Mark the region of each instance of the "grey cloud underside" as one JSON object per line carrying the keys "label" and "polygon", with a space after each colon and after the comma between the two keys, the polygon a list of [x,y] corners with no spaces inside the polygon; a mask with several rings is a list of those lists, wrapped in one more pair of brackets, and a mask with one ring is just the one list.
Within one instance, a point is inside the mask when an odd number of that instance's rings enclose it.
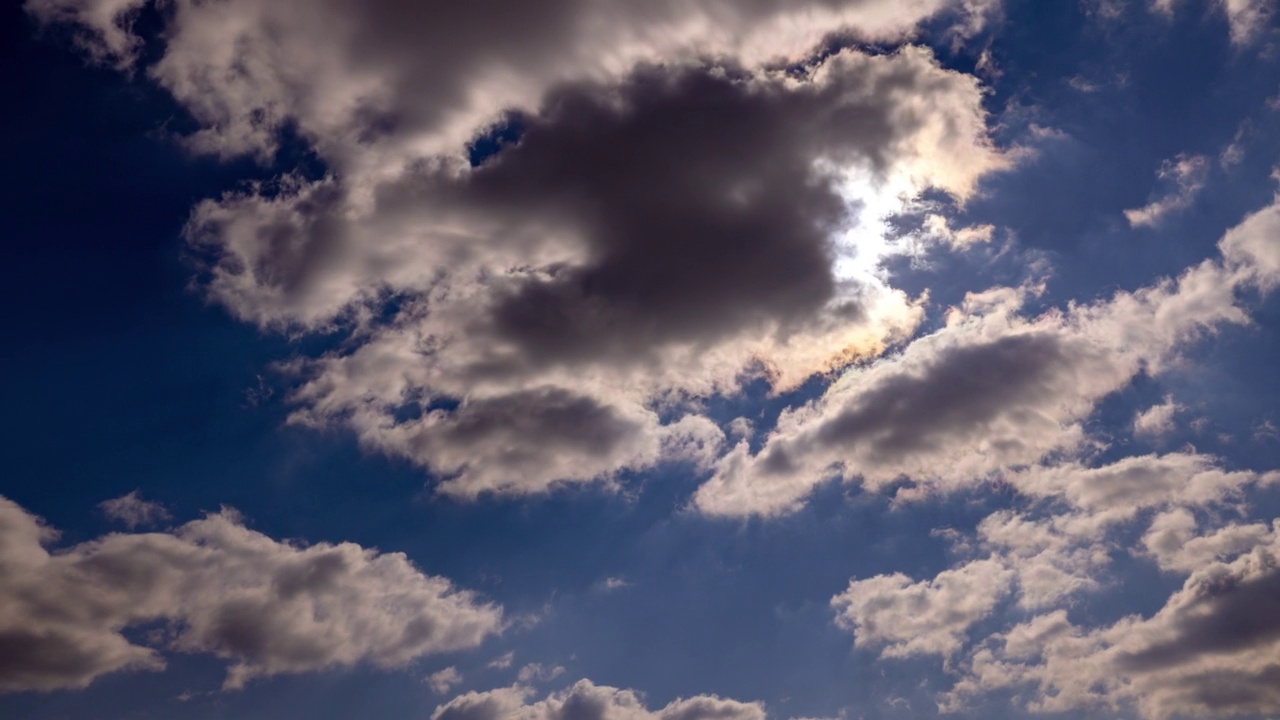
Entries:
{"label": "grey cloud underside", "polygon": [[[1120,667],[1129,672],[1152,672],[1183,664],[1199,656],[1237,652],[1255,647],[1273,645],[1280,636],[1280,562],[1271,557],[1272,566],[1256,577],[1242,579],[1228,575],[1210,578],[1197,586],[1190,601],[1177,607],[1173,614],[1174,632],[1172,637],[1159,640],[1140,651],[1121,654],[1117,661]],[[1280,656],[1275,661],[1280,668]]]}
{"label": "grey cloud underside", "polygon": [[[457,212],[461,206],[515,227],[533,217],[580,241],[585,262],[547,268],[545,274],[499,290],[483,329],[518,344],[524,362],[565,362],[583,358],[623,363],[667,342],[713,343],[746,327],[785,329],[811,319],[834,295],[831,238],[849,223],[847,203],[835,186],[838,179],[814,166],[820,158],[841,165],[849,158],[883,168],[895,142],[914,133],[913,118],[898,113],[889,95],[905,86],[922,92],[919,70],[904,63],[895,73],[866,79],[838,57],[831,62],[832,81],[788,87],[782,79],[759,79],[743,71],[720,67],[640,69],[617,87],[581,86],[558,89],[537,115],[524,118],[526,128],[518,143],[471,172],[422,174],[411,183],[416,196]],[[851,303],[847,320],[856,322],[859,311]]]}
{"label": "grey cloud underside", "polygon": [[[56,535],[20,507],[0,497],[0,691],[47,690],[84,687],[100,675],[131,669],[161,670],[165,664],[159,649],[211,654],[232,661],[225,687],[237,688],[255,677],[323,670],[366,662],[385,668],[400,667],[422,655],[473,647],[501,628],[501,610],[451,586],[447,580],[422,574],[401,554],[379,554],[352,544],[299,546],[278,542],[246,528],[228,511],[186,524],[169,533],[114,534],[52,553],[43,546]],[[147,644],[135,644],[123,632],[160,621],[165,625],[158,638],[151,632]]]}
{"label": "grey cloud underside", "polygon": [[[727,62],[641,66],[616,83],[582,82],[557,86],[536,111],[519,114],[520,138],[476,167],[441,155],[410,163],[403,172],[373,184],[363,207],[354,198],[362,193],[343,176],[286,186],[281,196],[237,195],[197,207],[188,231],[192,242],[221,251],[211,290],[251,316],[257,294],[275,309],[308,306],[340,277],[350,306],[378,302],[379,291],[401,293],[393,322],[368,333],[350,354],[331,354],[303,368],[310,378],[294,397],[306,422],[350,421],[369,445],[411,457],[441,475],[463,472],[449,488],[528,493],[653,465],[676,446],[654,407],[673,395],[732,391],[742,376],[772,362],[797,382],[848,355],[873,352],[919,317],[901,292],[834,277],[835,242],[852,223],[858,199],[847,197],[844,174],[854,169],[882,182],[901,175],[937,142],[956,142],[978,162],[949,179],[957,193],[995,159],[984,143],[979,95],[973,80],[941,69],[928,52],[910,48],[888,56],[842,51],[797,75],[751,70]],[[425,409],[422,420],[395,421],[393,409],[407,403]],[[466,398],[456,411],[428,409],[440,397]],[[556,422],[513,425],[511,409]],[[694,443],[709,448],[720,431],[703,427]],[[560,410],[570,402],[583,413],[574,421]],[[578,436],[599,419],[599,430]]]}

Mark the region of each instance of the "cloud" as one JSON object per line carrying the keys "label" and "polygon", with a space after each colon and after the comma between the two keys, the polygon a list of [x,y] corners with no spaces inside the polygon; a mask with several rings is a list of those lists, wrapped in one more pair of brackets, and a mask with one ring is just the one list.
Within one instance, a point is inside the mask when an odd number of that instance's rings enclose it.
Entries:
{"label": "cloud", "polygon": [[463,677],[456,667],[450,666],[428,676],[425,680],[434,693],[441,695],[447,694],[453,687],[459,684],[463,681]]}
{"label": "cloud", "polygon": [[[524,117],[521,141],[474,169],[428,164],[377,190],[372,214],[351,221],[345,232],[370,234],[339,241],[366,253],[410,230],[432,242],[393,242],[398,251],[436,254],[377,262],[378,277],[343,283],[344,288],[387,286],[409,295],[393,321],[359,336],[356,348],[300,365],[304,381],[294,394],[297,422],[350,426],[367,446],[411,459],[444,478],[439,491],[460,497],[541,492],[567,482],[588,482],[673,459],[709,464],[724,438],[717,426],[681,409],[681,399],[733,391],[743,380],[764,375],[781,389],[881,348],[912,330],[921,312],[902,292],[835,274],[840,234],[851,222],[842,166],[859,167],[897,183],[944,184],[956,193],[968,192],[978,173],[999,163],[982,139],[984,124],[976,82],[940,68],[928,52],[909,49],[888,56],[838,53],[801,79],[724,67],[645,68],[618,85],[565,87],[537,114]],[[253,304],[258,290],[275,293],[280,272],[234,272],[262,264],[244,253],[286,252],[269,265],[305,272],[313,263],[282,248],[324,240],[338,221],[277,227],[258,216],[285,202],[305,205],[287,216],[314,219],[329,212],[310,187],[289,198],[235,197],[196,208],[192,233],[230,252],[210,287]],[[264,223],[284,242],[258,245]],[[311,306],[336,308],[353,299],[346,296]],[[453,236],[435,233],[447,216]],[[401,271],[438,277],[397,277]]]}
{"label": "cloud", "polygon": [[494,669],[506,669],[511,667],[514,659],[514,651],[510,651],[492,661],[487,664],[487,667]]}
{"label": "cloud", "polygon": [[1183,343],[1222,323],[1245,323],[1246,315],[1234,304],[1233,289],[1238,273],[1209,260],[1185,272],[1177,281],[1166,281],[1089,305],[1076,305],[1029,320],[1018,314],[1025,292],[1002,288],[969,296],[964,305],[952,312],[947,327],[911,342],[901,353],[849,372],[812,404],[785,412],[762,449],[752,455],[742,443],[720,460],[714,476],[698,490],[694,503],[705,512],[721,515],[776,514],[794,510],[816,485],[831,477],[857,479],[873,491],[906,476],[925,488],[969,485],[996,470],[1036,462],[1051,452],[1080,450],[1088,443],[1081,424],[1101,398],[1125,386],[1139,371],[1155,372]]}
{"label": "cloud", "polygon": [[1238,495],[1242,489],[1260,479],[1257,473],[1242,470],[1230,471],[1222,469],[1219,459],[1209,455],[1181,452],[1162,455],[1129,456],[1100,467],[1089,467],[1073,462],[1036,466],[1005,476],[1009,483],[1031,497],[1061,497],[1077,508],[1086,510],[1100,518],[1126,520],[1142,509],[1173,504],[1196,506],[1221,504]]}
{"label": "cloud", "polygon": [[137,489],[123,496],[101,502],[98,506],[108,518],[123,523],[131,530],[139,526],[159,524],[170,520],[172,516],[166,508],[159,504],[141,499]]}
{"label": "cloud", "polygon": [[[290,123],[328,158],[343,165],[343,172],[395,161],[396,153],[424,149],[430,154],[462,146],[474,131],[511,106],[531,106],[552,86],[568,81],[615,78],[641,63],[730,55],[752,64],[801,58],[831,33],[849,33],[867,41],[892,42],[906,38],[921,22],[947,13],[965,30],[975,30],[995,3],[952,0],[845,0],[755,0],[743,3],[661,0],[639,8],[624,0],[554,0],[534,6],[511,0],[487,0],[466,10],[440,6],[424,7],[398,0],[340,0],[319,6],[303,0],[240,0],[211,4],[192,0],[164,3],[164,54],[146,72],[192,112],[202,128],[188,140],[195,149],[222,155],[273,152],[281,128]],[[26,9],[43,22],[73,22],[84,31],[84,42],[96,56],[126,65],[134,63],[143,40],[131,32],[129,18],[151,4],[145,0],[27,0]]]}
{"label": "cloud", "polygon": [[[1250,44],[1269,23],[1274,13],[1274,4],[1272,0],[1218,0],[1215,4],[1224,15],[1228,25],[1232,42],[1239,46]],[[1149,0],[1152,11],[1171,17],[1178,5],[1182,4],[1179,0]]]}
{"label": "cloud", "polygon": [[837,623],[854,633],[856,646],[884,645],[881,657],[904,657],[923,654],[934,654],[947,657],[959,650],[970,626],[990,615],[997,603],[1008,591],[1012,575],[1002,564],[989,560],[981,560],[942,572],[933,579],[916,582],[900,573],[852,581],[846,591],[832,598],[832,605],[838,610]]}
{"label": "cloud", "polygon": [[1210,165],[1207,157],[1179,155],[1175,158],[1164,162],[1158,172],[1159,179],[1173,187],[1171,192],[1142,207],[1123,211],[1131,227],[1154,227],[1160,225],[1169,214],[1188,208],[1205,185]]}
{"label": "cloud", "polygon": [[639,695],[634,691],[596,685],[588,680],[581,680],[563,692],[553,694],[544,699],[530,703],[531,689],[519,686],[465,694],[435,709],[431,720],[764,720],[765,713],[761,704],[722,699],[713,695],[702,695],[676,700],[658,710],[648,710]]}
{"label": "cloud", "polygon": [[[1280,578],[1276,560],[1280,548],[1275,531],[1260,534],[1249,529],[1252,546],[1238,540],[1241,528],[1225,529],[1238,537],[1230,561],[1212,560],[1199,565],[1159,611],[1149,618],[1131,616],[1103,629],[1085,630],[1071,623],[1060,609],[992,637],[987,647],[974,655],[969,673],[952,693],[952,701],[995,688],[1019,688],[1031,690],[1028,710],[1047,713],[1135,704],[1142,716],[1151,719],[1273,714],[1280,711],[1280,685],[1280,626],[1277,603]],[[1167,531],[1172,515],[1158,522]]]}
{"label": "cloud", "polygon": [[1133,431],[1136,436],[1159,437],[1171,433],[1175,428],[1174,416],[1186,408],[1173,401],[1172,396],[1167,396],[1162,403],[1151,407],[1135,416],[1133,423]]}
{"label": "cloud", "polygon": [[[235,690],[253,678],[345,667],[366,661],[380,668],[398,668],[424,655],[473,647],[501,627],[501,609],[453,587],[447,579],[421,574],[402,553],[381,554],[350,543],[302,546],[279,542],[244,527],[234,511],[225,510],[164,533],[112,534],[51,553],[46,547],[57,534],[19,506],[0,497],[0,648],[0,691],[83,688],[100,675],[130,669],[160,670],[165,664],[159,648],[189,653],[208,653],[232,662],[224,686]],[[135,644],[123,632],[156,622],[166,623],[160,638],[148,645]]]}
{"label": "cloud", "polygon": [[548,681],[556,678],[565,672],[565,668],[561,666],[545,666],[540,663],[529,663],[520,669],[517,674],[517,681],[522,684],[527,684],[533,681]]}
{"label": "cloud", "polygon": [[968,295],[960,307],[950,309],[945,328],[911,341],[900,353],[848,371],[818,398],[802,407],[786,409],[757,453],[741,442],[717,461],[714,475],[695,492],[694,507],[707,514],[727,516],[776,515],[797,510],[816,486],[831,479],[857,480],[873,491],[907,480],[911,483],[896,490],[900,500],[986,481],[992,473],[1033,465],[1053,455],[1079,456],[1100,443],[1087,437],[1082,424],[1101,399],[1126,386],[1140,371],[1155,375],[1189,343],[1223,325],[1249,323],[1248,315],[1237,303],[1236,292],[1250,288],[1267,292],[1280,283],[1280,252],[1273,240],[1280,231],[1280,202],[1273,202],[1227,231],[1219,242],[1220,258],[1206,260],[1171,278],[1101,301],[1052,310],[1030,319],[1019,311],[1036,288],[996,288]]}
{"label": "cloud", "polygon": [[[197,204],[187,225],[187,240],[206,261],[200,283],[211,298],[245,321],[290,333],[342,331],[342,351],[297,361],[294,423],[349,427],[366,447],[406,458],[430,471],[447,495],[530,494],[681,460],[706,468],[722,450],[723,431],[698,413],[698,401],[762,377],[782,391],[907,338],[922,318],[921,303],[875,278],[886,218],[927,189],[962,201],[977,192],[980,178],[1010,164],[988,139],[982,88],[975,77],[944,69],[928,49],[906,46],[885,54],[835,48],[832,36],[901,44],[926,19],[972,33],[997,4],[983,1],[777,0],[632,3],[615,0],[558,0],[540,5],[494,0],[467,11],[413,9],[396,0],[325,3],[236,0],[210,4],[181,0],[165,6],[157,57],[144,71],[190,112],[200,129],[185,140],[197,151],[269,159],[286,127],[312,148],[327,169],[320,178],[292,172]],[[100,56],[137,65],[127,18],[145,1],[29,0],[26,9],[41,21],[79,23]],[[950,230],[956,242],[977,241],[985,230]]]}

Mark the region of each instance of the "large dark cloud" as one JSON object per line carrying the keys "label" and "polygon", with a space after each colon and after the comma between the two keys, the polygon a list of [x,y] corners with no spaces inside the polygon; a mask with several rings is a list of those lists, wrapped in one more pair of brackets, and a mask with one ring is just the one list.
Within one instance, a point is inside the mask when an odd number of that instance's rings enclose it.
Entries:
{"label": "large dark cloud", "polygon": [[[837,292],[832,270],[834,237],[850,223],[849,203],[840,190],[837,168],[866,163],[882,174],[890,170],[900,142],[915,135],[928,118],[903,111],[892,99],[899,91],[926,92],[934,80],[927,66],[904,61],[878,68],[865,57],[847,54],[826,62],[817,81],[767,77],[724,66],[639,68],[620,85],[575,85],[556,90],[538,113],[521,117],[521,139],[475,170],[460,175],[434,164],[412,185],[420,200],[454,211],[466,206],[492,223],[501,217],[511,229],[498,232],[520,238],[520,226],[533,217],[582,244],[580,262],[555,266],[496,293],[486,329],[517,343],[526,362],[562,361],[585,357],[623,363],[667,342],[710,344],[747,326],[765,332],[809,322]],[[860,316],[853,299],[847,299],[846,320],[856,322]]]}

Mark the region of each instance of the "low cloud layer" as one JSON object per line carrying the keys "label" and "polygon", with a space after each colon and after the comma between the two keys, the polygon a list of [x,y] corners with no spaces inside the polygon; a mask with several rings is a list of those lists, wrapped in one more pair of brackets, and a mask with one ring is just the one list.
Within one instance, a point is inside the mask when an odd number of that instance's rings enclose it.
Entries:
{"label": "low cloud layer", "polygon": [[381,554],[350,543],[301,546],[280,542],[246,528],[233,511],[225,510],[164,533],[109,534],[93,541],[50,551],[58,533],[10,500],[0,500],[0,691],[47,690],[84,687],[103,674],[127,670],[160,670],[166,665],[161,650],[211,654],[231,662],[224,687],[234,689],[257,677],[346,667],[365,662],[384,668],[400,667],[424,655],[473,647],[501,628],[501,609],[453,587],[447,579],[424,575],[400,553]]}

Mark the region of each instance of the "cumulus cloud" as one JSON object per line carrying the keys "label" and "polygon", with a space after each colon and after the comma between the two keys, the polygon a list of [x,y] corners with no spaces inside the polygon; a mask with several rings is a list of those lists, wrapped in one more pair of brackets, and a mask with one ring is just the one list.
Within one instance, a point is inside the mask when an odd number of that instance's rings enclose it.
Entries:
{"label": "cumulus cloud", "polygon": [[[394,0],[325,2],[245,0],[217,3],[182,0],[157,5],[166,20],[164,55],[147,72],[192,112],[203,128],[189,140],[197,149],[220,154],[269,153],[278,141],[277,132],[289,122],[345,170],[393,163],[397,150],[452,151],[507,107],[533,105],[550,86],[570,80],[615,78],[639,63],[731,54],[752,64],[797,59],[833,33],[846,33],[871,41],[892,42],[906,38],[921,21],[947,13],[958,19],[960,28],[976,29],[995,2],[949,0],[754,0],[742,3],[662,0],[639,7],[623,0],[555,0],[534,6],[511,0],[489,0],[464,8],[425,6]],[[147,0],[27,0],[26,9],[44,22],[73,22],[85,31],[85,43],[96,55],[124,64],[134,63],[141,40],[130,31],[130,18],[152,3]]]}
{"label": "cumulus cloud", "polygon": [[1139,208],[1125,210],[1124,215],[1132,227],[1157,226],[1170,214],[1188,208],[1205,185],[1210,165],[1207,157],[1179,155],[1175,158],[1164,162],[1157,173],[1160,180],[1171,187],[1169,193]]}
{"label": "cumulus cloud", "polygon": [[[1149,618],[1129,616],[1108,627],[1090,630],[1074,625],[1063,610],[1054,611],[992,637],[985,648],[975,654],[968,675],[953,689],[950,700],[958,706],[968,696],[996,688],[1031,689],[1028,709],[1043,712],[1110,708],[1133,703],[1145,718],[1159,719],[1180,716],[1214,717],[1275,714],[1280,708],[1276,679],[1280,676],[1280,622],[1276,622],[1280,584],[1277,533],[1231,526],[1205,539],[1223,547],[1231,545],[1230,560],[1210,560],[1199,565],[1159,611]],[[1185,522],[1171,515],[1159,520],[1157,534]],[[1234,536],[1229,542],[1221,542],[1224,533]]]}
{"label": "cumulus cloud", "polygon": [[[212,654],[231,663],[224,687],[237,689],[253,678],[345,667],[364,662],[383,668],[401,667],[423,655],[472,647],[501,628],[501,609],[453,587],[447,579],[422,574],[402,553],[378,553],[350,543],[302,546],[280,542],[246,528],[235,513],[228,509],[163,533],[112,534],[70,547],[49,551],[58,534],[18,505],[0,497],[0,691],[82,688],[102,674],[132,669],[159,670],[166,664],[160,650]],[[149,644],[137,644],[126,631],[161,621],[165,630]]]}
{"label": "cumulus cloud", "polygon": [[138,489],[123,496],[100,502],[99,507],[108,518],[124,524],[131,530],[141,526],[158,524],[170,520],[172,516],[165,507],[157,503],[144,500],[140,497]]}
{"label": "cumulus cloud", "polygon": [[[463,12],[384,1],[315,3],[241,0],[209,4],[182,0],[162,6],[161,53],[145,72],[190,111],[200,128],[186,142],[201,152],[269,157],[288,126],[325,162],[322,178],[292,173],[196,205],[187,228],[187,240],[209,260],[201,280],[210,297],[247,322],[292,332],[340,329],[350,333],[342,351],[298,362],[295,423],[347,426],[365,446],[410,459],[433,473],[443,494],[469,498],[485,493],[528,494],[677,460],[706,468],[721,451],[725,435],[690,403],[763,376],[781,391],[908,337],[922,317],[921,303],[871,276],[883,245],[881,222],[907,200],[933,188],[962,202],[976,192],[980,178],[1009,164],[991,144],[977,78],[944,69],[926,49],[908,46],[882,54],[830,49],[833,36],[901,44],[922,21],[948,17],[959,35],[975,31],[996,3],[952,0],[794,0],[629,3],[616,0],[562,0],[538,5],[492,0]],[[136,64],[129,19],[146,1],[28,0],[27,9],[40,20],[78,23],[99,56]]]}
{"label": "cumulus cloud", "polygon": [[520,669],[517,674],[517,681],[522,684],[527,684],[534,681],[549,681],[561,675],[565,672],[565,668],[561,666],[547,666],[540,663],[529,663]]}
{"label": "cumulus cloud", "polygon": [[883,646],[881,657],[904,657],[921,654],[951,655],[960,648],[970,626],[990,614],[998,602],[1008,591],[1012,574],[1001,564],[991,560],[979,560],[941,573],[933,579],[915,582],[905,575],[897,573],[852,581],[846,591],[834,597],[831,602],[838,612],[837,623],[853,632],[857,646]]}
{"label": "cumulus cloud", "polygon": [[1035,288],[997,288],[970,295],[948,314],[946,327],[910,342],[901,352],[847,372],[812,403],[784,411],[761,449],[754,452],[742,441],[717,461],[715,472],[696,492],[693,505],[705,513],[724,516],[775,515],[796,510],[817,485],[830,479],[855,480],[874,491],[908,479],[912,484],[896,493],[903,500],[934,490],[973,486],[997,472],[1033,465],[1053,455],[1077,456],[1099,445],[1085,434],[1082,424],[1101,399],[1126,386],[1139,372],[1157,374],[1186,344],[1224,325],[1250,322],[1235,296],[1243,289],[1272,290],[1280,280],[1280,252],[1273,240],[1280,231],[1280,203],[1273,202],[1226,232],[1218,245],[1222,257],[1206,260],[1169,279],[1101,301],[1052,310],[1030,319],[1019,311]]}
{"label": "cumulus cloud", "polygon": [[1175,429],[1175,415],[1186,408],[1173,401],[1172,396],[1167,396],[1162,403],[1152,406],[1136,415],[1133,422],[1133,431],[1135,435],[1150,437],[1158,437],[1169,434]]}
{"label": "cumulus cloud", "polygon": [[765,720],[764,708],[758,703],[746,703],[710,695],[702,695],[676,700],[658,710],[649,710],[637,692],[592,684],[590,680],[581,680],[566,690],[530,703],[531,689],[519,685],[482,692],[469,692],[437,708],[431,720]]}
{"label": "cumulus cloud", "polygon": [[459,684],[463,681],[463,677],[456,667],[450,666],[427,676],[425,680],[434,693],[441,695],[447,694],[453,687]]}
{"label": "cumulus cloud", "polygon": [[1233,300],[1233,273],[1216,262],[1208,261],[1171,280],[1090,305],[1076,305],[1029,320],[1017,313],[1026,295],[1010,288],[972,295],[951,317],[947,327],[911,343],[901,353],[848,373],[813,404],[785,412],[762,449],[753,455],[743,443],[719,461],[716,473],[698,492],[694,502],[706,512],[726,515],[775,514],[795,509],[818,483],[832,477],[859,479],[872,490],[906,477],[929,486],[956,486],[970,483],[1003,468],[1034,463],[1051,452],[1080,450],[1086,441],[1081,423],[1101,398],[1125,386],[1139,371],[1156,371],[1184,342],[1222,323],[1244,323],[1248,318]]}

